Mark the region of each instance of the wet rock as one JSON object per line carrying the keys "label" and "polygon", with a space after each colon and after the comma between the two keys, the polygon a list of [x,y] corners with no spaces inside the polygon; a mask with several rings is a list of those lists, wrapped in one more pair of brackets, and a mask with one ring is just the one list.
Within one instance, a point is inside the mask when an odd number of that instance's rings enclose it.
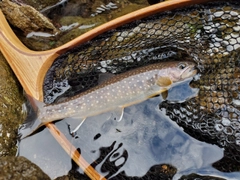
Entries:
{"label": "wet rock", "polygon": [[[48,10],[44,12],[61,31],[58,35],[49,37],[37,36],[25,37],[25,35],[19,35],[22,33],[18,33],[18,36],[23,43],[29,48],[33,50],[46,50],[54,48],[62,45],[79,36],[95,27],[128,13],[132,12],[141,8],[148,6],[147,0],[144,4],[138,4],[132,3],[127,0],[117,1],[111,1],[116,5],[111,5],[117,8],[104,9],[106,8],[102,8],[107,6],[110,1],[104,0],[94,1],[94,3],[90,0],[78,1],[74,8],[70,8],[74,5],[68,2],[65,6],[61,7],[62,6],[54,6]],[[101,13],[97,13],[97,8],[103,9]],[[69,10],[72,10],[71,14],[68,14]],[[82,9],[78,9],[79,7],[84,8],[84,12]],[[57,10],[61,12],[59,15],[57,12]],[[66,13],[63,17],[63,12]]]}
{"label": "wet rock", "polygon": [[30,6],[25,4],[20,4],[14,3],[8,0],[4,0],[0,1],[0,7],[2,11],[7,19],[12,25],[17,27],[27,34],[33,31],[39,31],[46,32],[54,34],[56,34],[58,31],[55,27],[50,21],[50,20],[37,11],[37,10]]}
{"label": "wet rock", "polygon": [[91,7],[94,1],[95,0],[70,0],[68,1],[62,1],[47,7],[41,10],[41,11],[43,14],[51,19],[54,19],[59,16],[74,16],[89,17],[91,13]]}
{"label": "wet rock", "polygon": [[6,180],[19,179],[33,179],[37,180],[38,179],[42,179],[46,180],[50,179],[38,166],[30,162],[30,161],[23,157],[16,157],[10,156],[8,157],[0,157],[0,168],[1,172],[0,175],[0,179]]}
{"label": "wet rock", "polygon": [[[23,2],[25,4],[29,5],[33,7],[39,11],[48,6],[54,5],[55,4],[59,2],[59,0],[43,0],[39,1],[33,0],[21,0],[21,2]],[[18,1],[20,0],[16,0]]]}
{"label": "wet rock", "polygon": [[24,99],[22,91],[18,82],[16,78],[7,63],[2,54],[0,52],[0,109],[0,157],[2,156],[11,155],[15,155],[16,153],[16,146],[17,130],[19,126],[23,122],[25,118],[25,114],[23,114],[22,109],[22,104],[24,103]]}

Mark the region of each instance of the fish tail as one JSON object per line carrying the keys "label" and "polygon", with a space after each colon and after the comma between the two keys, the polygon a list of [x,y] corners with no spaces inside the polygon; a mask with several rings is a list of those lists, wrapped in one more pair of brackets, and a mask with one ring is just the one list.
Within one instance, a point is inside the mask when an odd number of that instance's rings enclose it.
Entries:
{"label": "fish tail", "polygon": [[38,118],[37,119],[33,119],[32,122],[27,122],[25,123],[19,128],[18,133],[18,138],[21,140],[26,138],[34,134],[38,129],[44,125]]}
{"label": "fish tail", "polygon": [[46,105],[45,103],[34,98],[29,95],[26,95],[28,102],[28,106],[29,104],[30,108],[36,112],[37,112],[41,109]]}
{"label": "fish tail", "polygon": [[42,102],[35,99],[28,95],[27,94],[27,98],[28,100],[26,104],[27,106],[27,116],[25,121],[19,129],[18,134],[19,139],[21,140],[25,138],[30,136],[35,133],[37,129],[38,129],[45,124],[38,118],[38,113],[45,105],[46,104]]}

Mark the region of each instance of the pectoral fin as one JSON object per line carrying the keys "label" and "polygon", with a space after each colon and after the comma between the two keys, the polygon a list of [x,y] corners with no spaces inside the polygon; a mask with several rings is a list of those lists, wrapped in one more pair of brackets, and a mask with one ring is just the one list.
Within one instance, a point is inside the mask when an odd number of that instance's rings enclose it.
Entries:
{"label": "pectoral fin", "polygon": [[158,86],[164,87],[168,87],[168,86],[172,85],[173,82],[172,81],[169,77],[165,77],[161,76],[162,77],[158,77],[157,82],[156,82]]}
{"label": "pectoral fin", "polygon": [[118,122],[120,122],[122,120],[124,111],[124,108],[120,108],[120,107],[116,109],[112,112],[112,115],[113,119],[117,121]]}
{"label": "pectoral fin", "polygon": [[164,91],[161,93],[162,98],[165,100],[167,99],[168,95],[168,90]]}

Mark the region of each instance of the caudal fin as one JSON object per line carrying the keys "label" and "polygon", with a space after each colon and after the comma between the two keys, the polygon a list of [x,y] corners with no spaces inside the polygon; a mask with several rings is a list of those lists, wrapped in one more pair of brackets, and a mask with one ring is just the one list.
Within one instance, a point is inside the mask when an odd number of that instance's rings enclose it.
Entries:
{"label": "caudal fin", "polygon": [[29,96],[26,97],[28,97],[28,101],[26,105],[27,105],[27,116],[25,121],[21,127],[19,128],[18,135],[20,139],[23,139],[35,133],[37,129],[44,125],[40,119],[38,117],[38,111],[40,111],[42,107],[46,104],[33,98]]}
{"label": "caudal fin", "polygon": [[34,134],[38,129],[44,125],[38,118],[37,119],[33,119],[31,123],[29,122],[25,123],[19,128],[18,132],[18,136],[20,140],[21,140]]}

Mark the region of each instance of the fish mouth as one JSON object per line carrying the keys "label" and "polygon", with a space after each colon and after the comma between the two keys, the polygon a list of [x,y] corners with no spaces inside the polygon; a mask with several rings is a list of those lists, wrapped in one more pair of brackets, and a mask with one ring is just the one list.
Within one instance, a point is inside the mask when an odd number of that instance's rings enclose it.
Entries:
{"label": "fish mouth", "polygon": [[186,69],[182,74],[181,77],[181,79],[185,79],[191,77],[192,77],[197,74],[198,70],[197,69],[194,65],[192,65],[187,68]]}

